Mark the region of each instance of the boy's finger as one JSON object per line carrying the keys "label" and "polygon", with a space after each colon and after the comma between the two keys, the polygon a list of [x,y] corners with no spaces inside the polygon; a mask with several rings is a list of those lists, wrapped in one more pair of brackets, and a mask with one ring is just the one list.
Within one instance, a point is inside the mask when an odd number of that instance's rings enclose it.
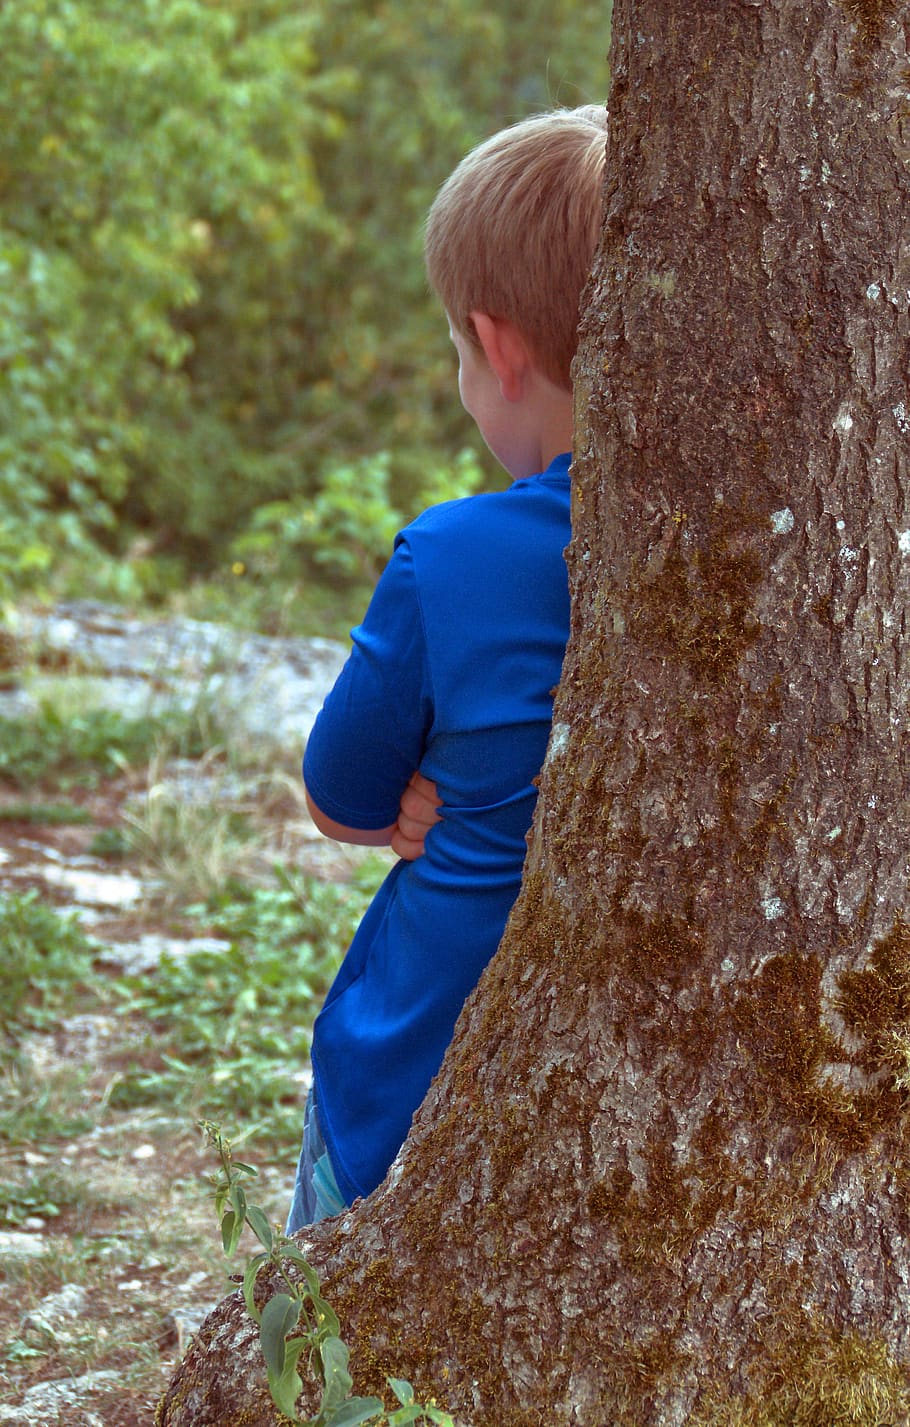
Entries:
{"label": "boy's finger", "polygon": [[409,781],[409,786],[425,799],[432,803],[434,807],[438,807],[442,801],[438,793],[436,785],[433,781],[427,778],[416,770]]}
{"label": "boy's finger", "polygon": [[397,856],[403,860],[415,860],[424,854],[424,843],[423,836],[415,837],[409,837],[403,834],[399,823],[391,838],[390,846]]}
{"label": "boy's finger", "polygon": [[441,820],[437,809],[440,804],[438,797],[431,799],[412,784],[407,787],[402,795],[400,807],[403,812],[428,827]]}
{"label": "boy's finger", "polygon": [[[404,838],[418,840],[422,842],[431,823],[424,819],[411,817],[402,809],[397,820],[397,830]],[[435,821],[440,820],[436,817]]]}

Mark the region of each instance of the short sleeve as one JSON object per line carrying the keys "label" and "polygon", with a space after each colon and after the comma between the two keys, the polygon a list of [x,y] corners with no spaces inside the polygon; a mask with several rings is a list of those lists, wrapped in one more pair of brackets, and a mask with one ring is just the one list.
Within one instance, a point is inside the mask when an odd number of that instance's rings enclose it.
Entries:
{"label": "short sleeve", "polygon": [[307,789],[321,811],[338,823],[365,830],[381,829],[396,821],[401,795],[412,773],[419,767],[434,712],[425,636],[411,550],[403,532],[377,586],[362,623],[352,631],[353,650],[317,718],[306,747],[303,768]]}

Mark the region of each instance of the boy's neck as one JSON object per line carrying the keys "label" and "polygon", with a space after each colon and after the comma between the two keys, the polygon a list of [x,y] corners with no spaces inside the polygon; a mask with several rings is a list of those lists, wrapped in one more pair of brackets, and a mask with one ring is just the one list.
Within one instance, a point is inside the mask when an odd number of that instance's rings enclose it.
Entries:
{"label": "boy's neck", "polygon": [[547,438],[541,445],[541,470],[546,470],[555,458],[572,450],[574,430],[574,418],[570,403],[569,418],[547,434]]}
{"label": "boy's neck", "polygon": [[574,401],[572,392],[558,388],[544,378],[539,387],[531,421],[536,436],[539,453],[536,465],[538,471],[545,471],[556,457],[572,450],[574,426]]}

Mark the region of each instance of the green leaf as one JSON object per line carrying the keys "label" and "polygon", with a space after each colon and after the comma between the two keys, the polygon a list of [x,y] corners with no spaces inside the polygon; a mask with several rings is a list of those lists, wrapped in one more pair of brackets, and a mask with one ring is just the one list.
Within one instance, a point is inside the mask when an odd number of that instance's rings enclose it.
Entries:
{"label": "green leaf", "polygon": [[330,1304],[322,1297],[320,1293],[311,1291],[312,1302],[317,1324],[317,1328],[320,1338],[327,1340],[340,1339],[340,1325],[339,1320]]}
{"label": "green leaf", "polygon": [[247,1198],[244,1189],[238,1184],[232,1184],[230,1190],[229,1198],[237,1218],[242,1221],[246,1218],[247,1212]]}
{"label": "green leaf", "polygon": [[254,1293],[255,1280],[261,1267],[268,1261],[268,1256],[263,1253],[255,1254],[249,1261],[244,1274],[243,1287],[243,1294],[247,1310],[256,1323],[260,1325],[262,1316],[255,1304]]}
{"label": "green leaf", "polygon": [[402,1379],[398,1379],[390,1376],[387,1379],[388,1384],[400,1404],[404,1406],[410,1405],[414,1400],[414,1393],[413,1388],[409,1381]]}
{"label": "green leaf", "polygon": [[324,1340],[320,1347],[320,1352],[325,1385],[320,1406],[320,1413],[328,1417],[348,1396],[353,1385],[353,1381],[348,1370],[349,1350],[346,1344],[336,1335]]}
{"label": "green leaf", "polygon": [[354,1397],[346,1400],[325,1418],[325,1427],[358,1427],[383,1413],[383,1405],[380,1399],[373,1397],[366,1398]]}
{"label": "green leaf", "polygon": [[247,1208],[247,1220],[255,1235],[268,1251],[272,1250],[274,1236],[266,1214],[259,1206],[252,1205]]}
{"label": "green leaf", "polygon": [[287,1364],[284,1372],[279,1377],[270,1370],[267,1375],[270,1393],[275,1404],[281,1412],[295,1423],[300,1421],[296,1414],[296,1403],[303,1386],[301,1377],[293,1364]]}
{"label": "green leaf", "polygon": [[320,1286],[318,1276],[309,1264],[299,1247],[294,1241],[282,1235],[280,1242],[280,1248],[282,1256],[290,1260],[303,1269],[309,1293],[318,1292]]}
{"label": "green leaf", "polygon": [[320,1281],[317,1273],[298,1249],[289,1249],[287,1254],[300,1267],[307,1286],[307,1290],[316,1305],[320,1299]]}
{"label": "green leaf", "polygon": [[287,1357],[285,1338],[296,1326],[299,1320],[301,1305],[300,1300],[285,1294],[278,1294],[269,1300],[263,1311],[260,1324],[260,1339],[268,1371],[278,1379],[283,1376]]}
{"label": "green leaf", "polygon": [[243,1231],[243,1219],[230,1209],[223,1217],[221,1221],[221,1228],[222,1240],[225,1254],[231,1258],[236,1251]]}
{"label": "green leaf", "polygon": [[298,1361],[302,1353],[310,1348],[312,1344],[311,1336],[307,1334],[301,1337],[296,1337],[285,1343],[285,1361],[284,1368],[280,1376],[269,1371],[268,1376],[270,1390],[273,1400],[282,1412],[297,1424],[300,1420],[295,1414],[296,1401],[302,1389],[302,1380],[297,1370]]}
{"label": "green leaf", "polygon": [[258,1170],[253,1166],[232,1158],[231,1163],[233,1169],[249,1176],[254,1177],[258,1176]]}

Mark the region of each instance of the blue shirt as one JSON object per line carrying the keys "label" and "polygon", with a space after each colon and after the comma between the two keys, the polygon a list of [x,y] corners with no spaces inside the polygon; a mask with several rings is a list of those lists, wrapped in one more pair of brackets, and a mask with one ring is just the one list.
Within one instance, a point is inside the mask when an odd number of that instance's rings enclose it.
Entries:
{"label": "blue shirt", "polygon": [[352,632],[354,648],[315,724],[304,755],[304,778],[314,802],[330,818],[346,826],[377,830],[395,822],[404,785],[416,768],[438,786],[443,820],[429,831],[422,858],[395,864],[361,923],[314,1027],[312,1054],[321,1127],[341,1192],[350,1201],[381,1183],[447,1050],[459,1012],[498,945],[518,890],[536,796],[533,782],[543,762],[569,626],[569,592],[563,552],[570,535],[569,455],[564,455],[541,474],[514,482],[505,492],[482,494],[432,508],[401,532],[361,625]]}

